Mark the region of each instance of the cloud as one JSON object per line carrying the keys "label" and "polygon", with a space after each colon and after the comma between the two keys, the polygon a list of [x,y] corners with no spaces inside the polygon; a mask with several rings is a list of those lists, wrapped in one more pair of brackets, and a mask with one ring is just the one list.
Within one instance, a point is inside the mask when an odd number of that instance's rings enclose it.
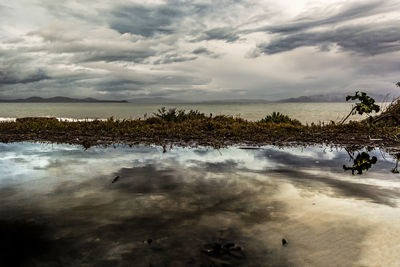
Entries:
{"label": "cloud", "polygon": [[23,73],[5,69],[0,69],[0,87],[2,87],[6,85],[25,84],[33,83],[38,82],[43,80],[52,79],[41,69],[37,69],[37,70],[33,72]]}
{"label": "cloud", "polygon": [[334,14],[326,17],[321,18],[311,19],[308,17],[303,17],[292,22],[288,24],[267,26],[254,29],[253,31],[264,31],[272,33],[287,34],[291,33],[304,31],[313,28],[328,25],[332,25],[346,22],[360,18],[364,18],[370,16],[375,15],[386,12],[392,8],[393,8],[389,1],[369,1],[365,2],[356,2],[358,3],[351,2],[340,7],[338,11]]}
{"label": "cloud", "polygon": [[392,19],[371,23],[376,16],[388,13],[400,4],[390,1],[367,1],[365,2],[354,2],[346,3],[336,8],[334,14],[326,16],[326,12],[322,12],[323,15],[317,14],[303,14],[303,16],[288,23],[265,26],[247,30],[241,31],[242,33],[265,32],[270,34],[274,34],[269,42],[262,42],[257,45],[258,49],[248,52],[249,57],[256,57],[262,54],[275,54],[293,50],[300,47],[318,47],[321,52],[326,52],[331,50],[335,46],[339,47],[342,51],[355,53],[370,56],[400,50],[400,35],[396,29],[398,24],[398,20]]}
{"label": "cloud", "polygon": [[125,5],[115,7],[111,12],[110,25],[111,28],[116,30],[121,33],[129,33],[146,37],[150,37],[156,34],[170,34],[174,32],[173,23],[184,15],[180,10],[167,5],[147,6],[135,4]]}
{"label": "cloud", "polygon": [[154,64],[166,64],[182,62],[191,61],[196,60],[198,58],[195,56],[182,56],[175,53],[176,54],[169,54],[162,56],[163,57],[159,59],[155,61],[154,60]]}
{"label": "cloud", "polygon": [[347,26],[332,30],[320,31],[316,32],[298,33],[275,39],[269,43],[263,44],[259,44],[258,47],[262,53],[269,54],[274,54],[289,51],[300,47],[311,46],[320,46],[324,52],[332,44],[337,45],[340,49],[344,51],[357,53],[368,56],[397,51],[400,51],[400,33],[395,26],[382,25],[378,26],[369,24],[371,25],[355,26]]}
{"label": "cloud", "polygon": [[[100,61],[111,62],[116,61],[141,62],[147,58],[156,55],[156,51],[152,47],[154,43],[146,40],[138,40],[129,36],[121,35],[110,29],[74,29],[72,25],[65,25],[57,24],[28,34],[31,36],[37,36],[43,39],[45,43],[29,50],[34,51],[46,51],[53,54],[68,54],[73,55],[72,62],[83,62]],[[83,34],[87,35],[84,39],[80,38]]]}
{"label": "cloud", "polygon": [[194,42],[204,41],[217,40],[221,40],[230,43],[237,41],[240,38],[235,29],[231,27],[217,27],[219,28],[215,28],[208,30],[201,34],[202,35],[195,39],[194,38]]}
{"label": "cloud", "polygon": [[208,56],[212,58],[219,58],[220,56],[220,55],[213,52],[204,47],[199,47],[195,49],[192,52],[193,54],[198,55],[204,55]]}

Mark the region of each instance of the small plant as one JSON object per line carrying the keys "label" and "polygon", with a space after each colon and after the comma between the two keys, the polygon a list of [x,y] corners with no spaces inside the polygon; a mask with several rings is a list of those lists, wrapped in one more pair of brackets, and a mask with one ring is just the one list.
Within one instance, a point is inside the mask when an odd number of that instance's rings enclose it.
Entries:
{"label": "small plant", "polygon": [[354,115],[358,113],[360,115],[364,114],[369,114],[375,111],[376,113],[380,111],[380,106],[375,104],[375,99],[374,99],[369,96],[364,92],[361,92],[357,91],[354,96],[350,95],[346,96],[346,101],[353,100],[359,100],[362,102],[356,104],[352,109],[348,115],[341,121],[341,125],[342,124],[351,116],[349,115]]}
{"label": "small plant", "polygon": [[170,122],[181,122],[187,120],[201,119],[206,118],[205,114],[200,112],[197,110],[191,110],[186,113],[185,110],[177,110],[176,108],[172,108],[168,110],[167,111],[165,107],[161,107],[163,108],[158,109],[157,113],[153,113],[155,117],[156,117],[162,120]]}
{"label": "small plant", "polygon": [[301,124],[300,121],[296,120],[297,119],[292,119],[288,116],[284,114],[282,114],[278,112],[274,112],[270,115],[268,115],[264,118],[260,120],[260,122],[265,123],[273,123],[280,124],[285,123],[295,125],[299,125]]}

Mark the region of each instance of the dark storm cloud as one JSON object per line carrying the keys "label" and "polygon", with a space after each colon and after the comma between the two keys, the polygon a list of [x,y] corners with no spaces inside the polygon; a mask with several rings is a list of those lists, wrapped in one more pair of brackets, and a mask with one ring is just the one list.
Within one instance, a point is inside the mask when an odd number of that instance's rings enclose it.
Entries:
{"label": "dark storm cloud", "polygon": [[18,73],[0,69],[0,87],[4,86],[4,85],[25,84],[32,83],[41,81],[42,80],[46,80],[51,78],[43,71],[44,70],[39,69],[34,72],[30,73]]}
{"label": "dark storm cloud", "polygon": [[[300,47],[318,47],[320,51],[325,52],[329,51],[333,45],[337,46],[343,51],[351,52],[367,56],[371,56],[400,50],[400,35],[398,31],[398,21],[393,21],[377,24],[359,22],[356,27],[353,21],[359,19],[368,19],[372,16],[385,13],[400,5],[391,1],[370,1],[362,3],[353,3],[343,6],[337,13],[326,18],[321,18],[309,19],[301,18],[291,23],[287,24],[266,26],[251,30],[245,30],[241,33],[248,33],[262,31],[269,33],[276,34],[269,43],[261,43],[257,45],[258,49],[250,53],[254,57],[260,56],[260,52],[266,54],[275,54],[293,50]],[[336,26],[345,23],[349,25]]]}
{"label": "dark storm cloud", "polygon": [[269,54],[274,54],[289,51],[300,47],[313,46],[319,46],[326,49],[332,44],[339,46],[344,51],[353,52],[371,56],[384,53],[396,51],[400,51],[400,33],[397,26],[384,26],[378,27],[374,25],[365,25],[363,26],[354,26],[342,27],[334,30],[330,30],[315,32],[298,33],[274,39],[269,43],[263,44],[259,44],[258,47],[262,53]]}
{"label": "dark storm cloud", "polygon": [[288,34],[290,33],[302,31],[321,26],[334,24],[341,23],[352,20],[364,17],[381,13],[385,11],[388,11],[388,7],[384,4],[389,1],[370,1],[372,2],[356,3],[352,3],[348,6],[344,6],[339,12],[333,15],[326,18],[312,20],[304,18],[299,19],[289,24],[269,26],[259,28],[254,31],[264,31],[272,33]]}
{"label": "dark storm cloud", "polygon": [[174,32],[174,28],[171,27],[174,22],[184,16],[185,14],[178,9],[166,5],[147,7],[143,5],[132,4],[130,5],[124,5],[115,7],[111,12],[110,27],[121,33],[130,33],[147,37],[153,36],[158,33],[165,34],[170,34]]}

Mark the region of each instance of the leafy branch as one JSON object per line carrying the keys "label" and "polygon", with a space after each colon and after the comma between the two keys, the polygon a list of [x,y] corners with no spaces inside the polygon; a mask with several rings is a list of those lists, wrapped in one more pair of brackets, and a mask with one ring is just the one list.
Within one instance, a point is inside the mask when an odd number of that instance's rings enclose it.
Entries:
{"label": "leafy branch", "polygon": [[353,100],[357,100],[361,101],[355,105],[350,112],[341,122],[342,125],[351,115],[354,115],[358,113],[359,115],[372,113],[373,111],[378,112],[380,111],[380,106],[376,104],[375,103],[375,99],[374,99],[369,96],[364,92],[360,92],[358,91],[353,95],[349,95],[346,97],[346,101]]}

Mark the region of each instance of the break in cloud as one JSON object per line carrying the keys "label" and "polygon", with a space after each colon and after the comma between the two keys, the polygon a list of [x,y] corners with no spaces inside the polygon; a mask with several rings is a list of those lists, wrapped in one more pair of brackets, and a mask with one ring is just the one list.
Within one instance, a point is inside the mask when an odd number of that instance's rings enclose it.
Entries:
{"label": "break in cloud", "polygon": [[163,0],[141,1],[104,0],[100,1],[78,0],[55,1],[49,0],[20,0],[0,4],[0,98],[11,98],[33,96],[47,96],[96,97],[102,99],[129,99],[160,96],[190,101],[224,99],[254,98],[274,99],[321,93],[346,92],[362,89],[372,92],[391,92],[396,95],[394,83],[400,79],[400,64],[397,59],[400,55],[400,31],[398,31],[400,3],[394,0],[378,1],[311,0],[307,1],[215,0]]}

